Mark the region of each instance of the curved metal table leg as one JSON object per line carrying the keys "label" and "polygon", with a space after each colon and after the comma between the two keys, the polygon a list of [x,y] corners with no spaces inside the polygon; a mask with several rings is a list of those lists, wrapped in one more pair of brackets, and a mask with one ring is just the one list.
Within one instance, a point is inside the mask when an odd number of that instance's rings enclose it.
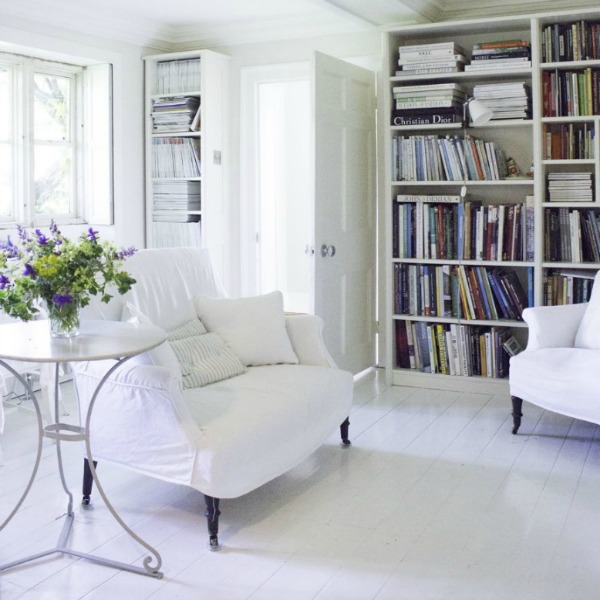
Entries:
{"label": "curved metal table leg", "polygon": [[[129,358],[123,356],[105,374],[98,384],[90,401],[85,421],[85,428],[59,422],[59,399],[58,363],[56,366],[54,388],[55,408],[54,422],[44,428],[39,405],[29,385],[12,367],[0,360],[0,365],[5,367],[25,385],[33,399],[38,421],[38,447],[34,468],[26,488],[16,506],[0,527],[0,531],[8,524],[20,507],[30,490],[36,475],[40,463],[43,437],[47,437],[56,441],[56,449],[61,482],[68,499],[67,515],[56,547],[1,565],[0,572],[33,560],[55,553],[67,554],[92,561],[104,565],[158,578],[162,578],[163,574],[160,570],[162,560],[159,553],[151,546],[139,537],[119,516],[108,499],[98,478],[93,462],[90,441],[90,424],[94,405],[101,388],[113,372]],[[144,558],[143,568],[71,549],[66,546],[74,519],[73,504],[73,496],[67,485],[64,473],[60,441],[84,441],[93,479],[100,495],[111,514],[123,529],[128,534],[152,555]]]}
{"label": "curved metal table leg", "polygon": [[[25,388],[32,399],[36,414],[38,430],[38,440],[36,456],[34,466],[30,478],[22,495],[12,511],[0,526],[0,532],[10,522],[26,498],[31,488],[37,473],[41,459],[42,449],[42,445],[44,434],[41,411],[36,398],[28,382],[17,371],[4,361],[0,359],[0,366],[9,371]],[[3,569],[0,565],[0,571]]]}

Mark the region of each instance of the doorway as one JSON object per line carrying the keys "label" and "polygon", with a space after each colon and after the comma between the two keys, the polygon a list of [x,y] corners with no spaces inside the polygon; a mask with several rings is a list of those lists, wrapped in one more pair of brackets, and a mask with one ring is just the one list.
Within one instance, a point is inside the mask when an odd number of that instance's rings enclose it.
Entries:
{"label": "doorway", "polygon": [[312,256],[304,251],[311,243],[313,226],[310,169],[310,85],[307,65],[289,64],[250,68],[242,74],[244,129],[246,138],[241,147],[246,149],[242,163],[246,210],[242,225],[242,242],[245,246],[242,282],[244,294],[263,294],[277,289],[283,293],[285,310],[293,312],[313,312],[313,295]]}

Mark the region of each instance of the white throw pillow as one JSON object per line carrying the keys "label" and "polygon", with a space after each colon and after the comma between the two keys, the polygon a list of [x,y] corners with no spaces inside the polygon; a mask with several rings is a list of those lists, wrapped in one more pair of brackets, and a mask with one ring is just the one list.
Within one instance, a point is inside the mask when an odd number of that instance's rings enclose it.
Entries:
{"label": "white throw pillow", "polygon": [[203,325],[197,318],[169,332],[168,339],[181,367],[183,388],[196,388],[246,372],[246,368],[235,354],[227,347],[222,339],[215,333],[208,333]]}
{"label": "white throw pillow", "polygon": [[[132,358],[129,360],[139,364],[150,364],[167,367],[175,374],[177,378],[181,379],[182,375],[181,369],[175,353],[168,342],[164,343],[150,350]],[[121,320],[134,323],[147,324],[153,324],[145,314],[141,312],[137,306],[130,302],[127,302],[123,309]]]}
{"label": "white throw pillow", "polygon": [[596,274],[591,296],[577,331],[575,338],[574,346],[581,348],[600,349],[600,271]]}
{"label": "white throw pillow", "polygon": [[226,298],[210,298],[202,295],[195,298],[195,304],[198,316],[210,332],[217,333],[246,366],[252,366],[287,363],[295,365],[299,362],[291,344],[286,328],[282,292],[276,291],[264,295],[234,299]]}

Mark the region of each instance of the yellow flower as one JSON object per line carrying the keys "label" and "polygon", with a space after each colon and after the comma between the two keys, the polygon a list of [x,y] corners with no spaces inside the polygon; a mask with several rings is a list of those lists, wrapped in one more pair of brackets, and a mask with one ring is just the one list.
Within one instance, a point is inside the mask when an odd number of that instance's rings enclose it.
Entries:
{"label": "yellow flower", "polygon": [[34,262],[34,269],[37,274],[42,277],[51,277],[57,274],[58,270],[58,256],[53,254],[46,256],[40,257],[40,259]]}

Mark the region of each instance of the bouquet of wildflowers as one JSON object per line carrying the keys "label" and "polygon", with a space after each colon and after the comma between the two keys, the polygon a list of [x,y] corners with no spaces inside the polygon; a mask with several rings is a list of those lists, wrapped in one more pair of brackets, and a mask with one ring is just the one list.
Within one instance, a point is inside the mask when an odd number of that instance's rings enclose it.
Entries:
{"label": "bouquet of wildflowers", "polygon": [[121,269],[124,259],[135,252],[134,248],[118,250],[112,243],[99,241],[98,232],[90,228],[74,242],[63,236],[53,221],[47,236],[38,228],[33,234],[19,226],[18,231],[19,243],[13,243],[9,236],[6,242],[0,242],[0,308],[9,315],[27,321],[45,307],[51,320],[56,319],[66,331],[78,326],[80,309],[88,304],[91,296],[100,296],[103,302],[108,302],[112,296],[109,292],[113,285],[119,294],[127,292],[136,281]]}

